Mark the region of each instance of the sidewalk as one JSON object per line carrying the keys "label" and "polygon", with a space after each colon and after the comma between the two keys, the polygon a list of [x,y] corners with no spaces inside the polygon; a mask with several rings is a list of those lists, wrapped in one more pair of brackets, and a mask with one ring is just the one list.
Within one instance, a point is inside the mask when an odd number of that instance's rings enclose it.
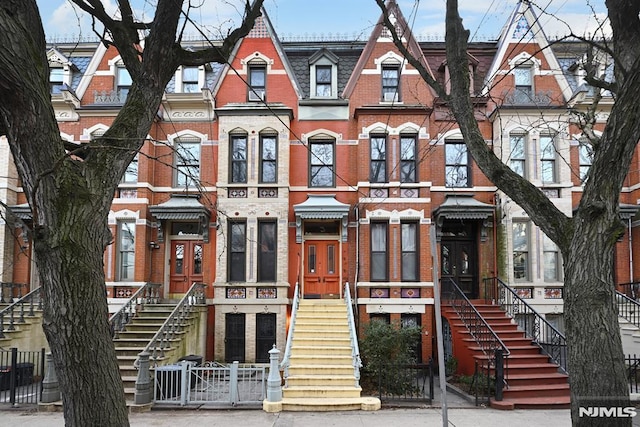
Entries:
{"label": "sidewalk", "polygon": [[[145,413],[131,414],[129,419],[132,427],[175,427],[193,425],[200,425],[226,427],[233,426],[256,427],[387,427],[395,425],[407,427],[443,426],[441,408],[418,408],[384,409],[371,412],[357,411],[333,412],[293,412],[267,413],[261,410],[238,409],[234,410],[155,410]],[[504,411],[476,407],[472,408],[453,408],[448,410],[449,425],[459,427],[493,427],[498,425],[528,427],[539,426],[563,427],[571,425],[569,410],[522,410]],[[63,427],[64,423],[62,413],[30,413],[14,409],[0,412],[1,425],[8,427]]]}

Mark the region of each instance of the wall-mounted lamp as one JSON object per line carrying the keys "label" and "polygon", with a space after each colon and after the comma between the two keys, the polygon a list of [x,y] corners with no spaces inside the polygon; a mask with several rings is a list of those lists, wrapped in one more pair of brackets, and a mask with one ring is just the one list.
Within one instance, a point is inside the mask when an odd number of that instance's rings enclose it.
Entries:
{"label": "wall-mounted lamp", "polygon": [[159,249],[160,247],[160,245],[154,241],[150,241],[152,242],[149,242],[149,245],[150,249]]}

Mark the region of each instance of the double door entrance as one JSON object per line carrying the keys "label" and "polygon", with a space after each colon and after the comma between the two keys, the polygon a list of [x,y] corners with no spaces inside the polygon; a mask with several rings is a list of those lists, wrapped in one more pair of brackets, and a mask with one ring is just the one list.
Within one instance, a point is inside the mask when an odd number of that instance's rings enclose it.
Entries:
{"label": "double door entrance", "polygon": [[340,297],[340,250],[339,241],[335,240],[330,241],[324,240],[312,240],[304,242],[304,248],[305,256],[303,264],[304,272],[303,294],[305,298],[336,298]]}
{"label": "double door entrance", "polygon": [[183,294],[187,292],[193,283],[199,283],[203,282],[203,253],[204,243],[200,240],[173,240],[171,243],[170,268],[170,294]]}

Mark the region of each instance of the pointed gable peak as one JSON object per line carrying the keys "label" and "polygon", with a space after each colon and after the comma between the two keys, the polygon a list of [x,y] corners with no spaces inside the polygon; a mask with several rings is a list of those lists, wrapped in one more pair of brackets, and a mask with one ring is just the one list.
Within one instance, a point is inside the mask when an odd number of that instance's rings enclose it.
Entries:
{"label": "pointed gable peak", "polygon": [[538,19],[532,8],[531,3],[527,0],[520,0],[517,5],[502,31],[500,38],[503,43],[526,43],[537,42],[541,44],[546,42],[546,38],[541,27]]}

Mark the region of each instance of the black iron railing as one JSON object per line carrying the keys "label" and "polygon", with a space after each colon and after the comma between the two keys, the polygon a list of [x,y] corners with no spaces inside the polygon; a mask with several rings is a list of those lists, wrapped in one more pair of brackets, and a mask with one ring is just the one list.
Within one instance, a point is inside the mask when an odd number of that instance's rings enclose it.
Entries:
{"label": "black iron railing", "polygon": [[434,376],[432,359],[426,364],[384,364],[379,367],[377,374],[378,394],[381,401],[417,401],[431,403],[434,397]]}
{"label": "black iron railing", "polygon": [[[504,343],[455,282],[450,278],[445,278],[442,284],[442,299],[444,303],[448,303],[456,312],[483,353],[487,362],[486,370],[494,369],[503,373],[502,378],[499,383],[496,378],[496,389],[495,394],[496,400],[502,400],[502,390],[508,381],[508,366],[507,362],[510,352]],[[496,350],[500,353],[501,357],[496,357]],[[494,362],[501,363],[502,366],[493,365]]]}
{"label": "black iron railing", "polygon": [[633,355],[630,354],[625,356],[625,363],[627,370],[627,374],[629,389],[629,393],[640,393],[640,355],[633,354]]}
{"label": "black iron railing", "polygon": [[41,304],[40,291],[41,288],[37,288],[21,297],[6,307],[0,310],[0,338],[5,338],[4,330],[10,331],[14,331],[16,323],[26,323],[25,316],[34,316],[36,309],[40,310],[42,308]]}
{"label": "black iron railing", "polygon": [[640,282],[629,282],[631,283],[618,284],[616,286],[622,294],[626,295],[630,299],[636,300],[640,299]]}
{"label": "black iron railing", "polygon": [[498,278],[488,278],[484,279],[485,297],[488,300],[494,301],[511,317],[516,321],[523,330],[526,336],[539,346],[544,354],[548,355],[553,362],[557,364],[564,373],[568,373],[567,368],[567,348],[566,337],[552,325],[510,287]]}
{"label": "black iron railing", "polygon": [[40,399],[42,391],[42,380],[44,376],[45,360],[45,350],[35,351],[20,351],[16,348],[11,348],[8,350],[0,350],[0,404],[4,403],[13,406],[20,404],[37,404]]}
{"label": "black iron railing", "polygon": [[616,298],[618,311],[618,315],[637,327],[640,328],[640,303],[635,299],[628,296],[624,293],[616,291]]}
{"label": "black iron railing", "polygon": [[111,316],[109,320],[112,334],[112,337],[118,338],[118,334],[124,330],[126,326],[134,316],[137,310],[142,310],[145,304],[157,304],[159,300],[160,289],[162,285],[155,283],[147,283],[138,289],[123,305],[118,311]]}

